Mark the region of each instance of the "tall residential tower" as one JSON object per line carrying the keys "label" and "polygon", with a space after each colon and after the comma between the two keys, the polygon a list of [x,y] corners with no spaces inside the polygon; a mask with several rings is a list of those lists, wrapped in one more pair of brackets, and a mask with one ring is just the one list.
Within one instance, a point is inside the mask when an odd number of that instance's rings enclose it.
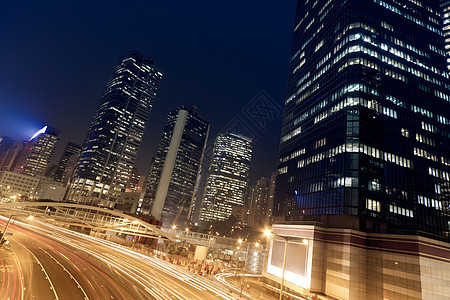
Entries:
{"label": "tall residential tower", "polygon": [[153,59],[146,57],[135,51],[131,51],[123,56],[105,90],[86,137],[68,194],[68,200],[86,203],[98,204],[113,207],[125,190],[133,168],[158,88],[162,75],[154,66]]}

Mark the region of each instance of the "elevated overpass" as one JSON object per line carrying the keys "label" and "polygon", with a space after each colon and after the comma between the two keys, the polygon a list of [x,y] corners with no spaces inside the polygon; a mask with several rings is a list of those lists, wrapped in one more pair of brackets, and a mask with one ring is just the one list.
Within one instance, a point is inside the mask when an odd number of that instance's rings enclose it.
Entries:
{"label": "elevated overpass", "polygon": [[172,241],[175,241],[171,234],[163,231],[155,225],[144,221],[141,219],[116,211],[105,208],[79,204],[74,203],[52,202],[15,202],[13,203],[0,203],[0,211],[4,211],[7,214],[12,214],[33,215],[60,221],[68,224],[90,228],[97,231],[105,231],[116,232],[127,235],[164,239]]}

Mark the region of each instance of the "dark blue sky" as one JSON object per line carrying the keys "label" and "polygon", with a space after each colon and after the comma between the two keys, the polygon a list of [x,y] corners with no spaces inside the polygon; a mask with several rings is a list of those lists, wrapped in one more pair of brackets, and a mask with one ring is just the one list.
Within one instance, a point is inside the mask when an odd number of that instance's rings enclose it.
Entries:
{"label": "dark blue sky", "polygon": [[[146,174],[150,158],[155,154],[167,113],[181,104],[196,105],[204,118],[211,123],[211,142],[218,132],[237,117],[241,118],[244,107],[263,89],[282,108],[284,101],[296,1],[246,1],[64,1],[52,2],[27,1],[28,3],[11,1],[0,9],[1,26],[0,71],[0,135],[8,135],[18,141],[30,138],[33,133],[45,124],[60,129],[60,154],[67,141],[82,143],[104,88],[122,54],[133,49],[154,58],[155,64],[164,75],[151,115],[137,163],[138,169]],[[252,179],[268,175],[276,168],[281,122],[281,118],[275,118],[256,131],[259,138],[255,143],[254,160],[250,175]]]}

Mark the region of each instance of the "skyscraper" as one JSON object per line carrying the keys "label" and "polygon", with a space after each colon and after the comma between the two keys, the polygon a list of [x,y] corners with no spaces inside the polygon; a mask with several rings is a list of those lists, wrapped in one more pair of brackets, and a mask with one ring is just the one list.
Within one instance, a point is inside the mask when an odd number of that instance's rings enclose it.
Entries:
{"label": "skyscraper", "polygon": [[252,227],[259,228],[264,228],[264,225],[268,223],[266,220],[268,217],[268,211],[267,206],[269,199],[269,187],[270,181],[266,177],[262,177],[257,181],[255,185],[249,186],[247,194],[247,205],[249,213],[248,225]]}
{"label": "skyscraper", "polygon": [[266,277],[283,284],[282,278],[294,289],[304,294],[320,294],[341,299],[419,299],[446,298],[450,292],[450,280],[444,274],[450,271],[449,227],[450,141],[450,85],[445,53],[439,0],[316,0],[298,0],[281,138],[276,194],[274,199],[272,232]]}
{"label": "skyscraper", "polygon": [[151,207],[151,215],[157,219],[161,220],[164,226],[170,226],[180,224],[187,224],[190,220],[193,193],[199,175],[201,163],[209,131],[209,123],[203,120],[199,115],[196,107],[179,106],[176,110],[169,113],[156,156],[152,161],[149,174],[149,178],[147,192],[148,196],[146,201],[150,201]]}
{"label": "skyscraper", "polygon": [[447,66],[450,70],[450,0],[440,0],[441,4],[441,8],[443,27],[443,32],[445,44],[444,50],[447,57]]}
{"label": "skyscraper", "polygon": [[243,206],[244,202],[244,198],[248,182],[248,174],[250,167],[252,152],[252,139],[235,133],[222,133],[217,136],[214,144],[211,162],[206,184],[203,201],[200,212],[200,223],[206,223],[215,220],[224,220],[229,218],[232,212],[232,206]]}
{"label": "skyscraper", "polygon": [[32,176],[38,175],[43,176],[48,168],[51,159],[55,151],[59,138],[58,139],[59,130],[46,126],[41,129],[27,142],[23,146],[18,154],[13,167],[14,172]]}
{"label": "skyscraper", "polygon": [[162,75],[154,66],[153,59],[145,57],[136,51],[131,51],[123,56],[105,90],[90,127],[83,145],[81,153],[68,194],[69,200],[87,203],[99,203],[103,205],[113,207],[125,189],[131,174],[153,104]]}
{"label": "skyscraper", "polygon": [[59,162],[56,170],[54,174],[53,180],[58,182],[62,182],[64,173],[68,165],[69,161],[72,156],[74,156],[78,157],[81,151],[81,146],[71,142],[68,142]]}
{"label": "skyscraper", "polygon": [[418,4],[410,1],[362,1],[352,0],[341,4],[336,1],[319,1],[314,7],[309,1],[299,1],[298,6],[281,141],[279,171],[274,209],[274,220],[293,221],[320,221],[331,226],[347,226],[363,231],[386,232],[393,229],[419,230],[443,236],[449,235],[448,194],[450,168],[449,148],[450,88],[447,71],[438,1],[424,1]]}

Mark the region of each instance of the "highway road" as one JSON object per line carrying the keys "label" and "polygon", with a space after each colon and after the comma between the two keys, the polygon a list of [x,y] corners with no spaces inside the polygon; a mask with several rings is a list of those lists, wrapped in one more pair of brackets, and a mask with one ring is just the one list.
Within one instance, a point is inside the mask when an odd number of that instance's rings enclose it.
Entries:
{"label": "highway road", "polygon": [[[9,238],[12,248],[9,252],[0,248],[0,299],[128,299],[181,299],[238,299],[237,294],[231,294],[228,289],[219,283],[191,273],[179,267],[153,257],[147,256],[111,242],[61,228],[36,219],[29,221],[21,220],[9,226],[8,232],[12,232],[13,236]],[[0,225],[2,231],[6,223],[6,218],[1,218]]]}

